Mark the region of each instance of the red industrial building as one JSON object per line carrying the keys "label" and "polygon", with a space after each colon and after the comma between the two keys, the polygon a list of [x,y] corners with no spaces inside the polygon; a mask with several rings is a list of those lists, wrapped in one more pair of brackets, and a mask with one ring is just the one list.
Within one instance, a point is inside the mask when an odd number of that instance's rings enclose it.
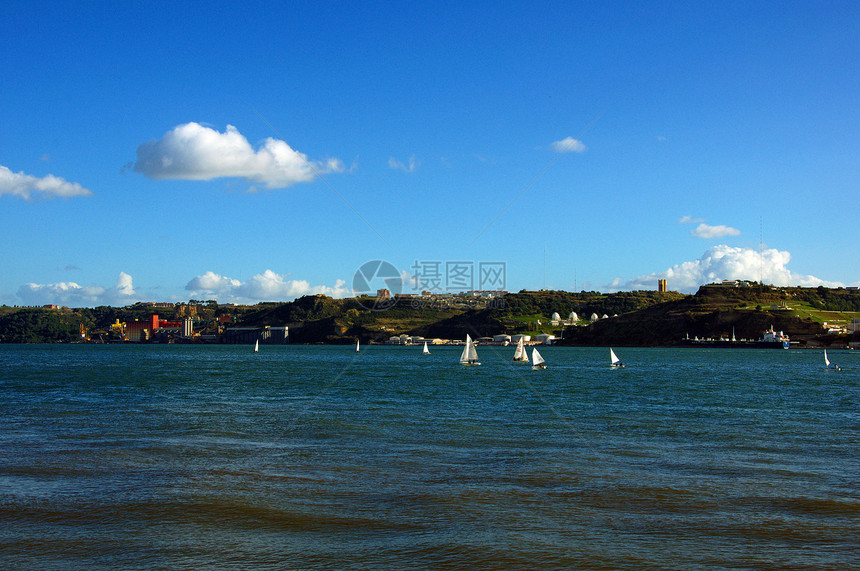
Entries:
{"label": "red industrial building", "polygon": [[182,323],[178,322],[171,322],[159,319],[158,314],[153,314],[149,321],[142,321],[126,322],[125,327],[126,340],[133,342],[141,342],[149,340],[155,334],[157,330],[164,328],[173,328],[182,329]]}

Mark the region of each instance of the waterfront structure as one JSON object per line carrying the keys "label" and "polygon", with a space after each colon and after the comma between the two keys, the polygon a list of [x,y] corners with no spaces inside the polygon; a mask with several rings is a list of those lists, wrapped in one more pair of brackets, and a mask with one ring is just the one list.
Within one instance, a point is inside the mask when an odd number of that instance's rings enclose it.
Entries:
{"label": "waterfront structure", "polygon": [[271,344],[285,344],[289,343],[289,326],[271,326],[266,328],[268,335],[267,339],[264,336],[264,342]]}

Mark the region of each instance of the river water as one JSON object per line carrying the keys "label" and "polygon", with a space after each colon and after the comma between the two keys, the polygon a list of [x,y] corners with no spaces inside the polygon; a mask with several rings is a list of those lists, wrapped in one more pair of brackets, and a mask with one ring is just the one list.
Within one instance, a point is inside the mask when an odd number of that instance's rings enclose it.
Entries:
{"label": "river water", "polygon": [[607,348],[545,348],[546,371],[511,363],[513,348],[479,347],[482,367],[458,366],[459,349],[441,347],[424,357],[418,347],[391,347],[265,346],[256,354],[245,346],[0,345],[0,569],[116,568],[225,569],[601,569],[778,568],[841,569],[860,565],[860,351],[828,352],[843,371],[824,371],[823,354],[813,350],[616,349],[627,368],[610,369]]}

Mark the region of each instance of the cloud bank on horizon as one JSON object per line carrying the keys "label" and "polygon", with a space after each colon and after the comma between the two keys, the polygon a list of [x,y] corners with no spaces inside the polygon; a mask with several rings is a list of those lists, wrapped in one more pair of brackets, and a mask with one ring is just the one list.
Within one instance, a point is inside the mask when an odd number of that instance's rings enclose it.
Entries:
{"label": "cloud bank on horizon", "polygon": [[78,196],[91,196],[93,193],[79,184],[67,181],[60,177],[49,174],[43,177],[37,177],[20,172],[16,173],[12,171],[6,166],[0,165],[0,196],[6,194],[19,197],[25,200],[30,200],[35,197],[55,197],[68,198]]}
{"label": "cloud bank on horizon", "polygon": [[254,150],[246,138],[233,125],[228,125],[223,133],[195,122],[179,125],[166,133],[162,138],[143,143],[137,148],[137,160],[132,169],[154,180],[201,180],[206,181],[218,178],[242,178],[250,182],[263,184],[269,189],[283,188],[302,182],[308,182],[322,174],[345,171],[345,167],[342,161],[336,158],[313,162],[306,155],[291,148],[285,141],[272,138],[266,138],[258,149]]}
{"label": "cloud bank on horizon", "polygon": [[[655,290],[658,279],[667,279],[671,290],[693,293],[702,285],[727,280],[759,280],[775,286],[830,287],[844,287],[843,283],[824,280],[814,276],[794,273],[786,267],[792,257],[789,252],[770,249],[761,252],[748,248],[731,247],[724,244],[708,248],[698,260],[679,263],[662,272],[656,272],[625,281],[619,278],[607,287],[608,291],[631,290]],[[209,270],[191,279],[185,287],[190,299],[216,299],[222,303],[253,304],[266,301],[289,301],[305,295],[322,294],[337,298],[351,297],[354,293],[342,279],[336,279],[334,286],[312,285],[307,280],[293,280],[268,269],[243,282]],[[54,304],[76,307],[89,307],[103,305],[124,305],[142,301],[165,301],[134,289],[131,275],[120,272],[116,285],[108,288],[93,285],[84,287],[72,282],[49,284],[28,283],[19,288],[17,295],[24,305],[35,306]],[[401,278],[407,284],[410,279],[409,274],[404,272]]]}
{"label": "cloud bank on horizon", "polygon": [[352,293],[344,280],[338,279],[333,287],[325,286],[313,286],[305,280],[291,280],[268,269],[244,282],[209,271],[192,279],[184,288],[195,298],[213,298],[223,302],[254,303],[262,301],[272,301],[291,300],[305,295],[322,294],[337,298],[346,297]]}
{"label": "cloud bank on horizon", "polygon": [[123,305],[140,301],[134,289],[132,276],[120,271],[115,287],[107,288],[93,285],[89,286],[81,286],[74,282],[61,282],[53,284],[42,284],[28,283],[21,286],[17,294],[24,304],[30,306],[38,306],[50,304],[63,305],[71,307],[87,307],[103,305]]}
{"label": "cloud bank on horizon", "polygon": [[[268,269],[243,282],[209,271],[190,280],[185,288],[189,293],[189,299],[216,299],[220,302],[250,304],[266,301],[289,301],[305,295],[322,294],[337,298],[353,295],[344,280],[337,279],[334,286],[312,285],[304,280],[291,280]],[[25,306],[39,306],[53,304],[71,307],[89,307],[105,305],[121,306],[143,301],[185,301],[177,299],[169,300],[160,299],[149,293],[135,290],[132,277],[124,272],[120,272],[116,285],[109,288],[94,285],[82,286],[74,282],[60,282],[52,284],[42,284],[30,283],[22,285],[18,290],[17,295]]]}
{"label": "cloud bank on horizon", "polygon": [[791,258],[790,252],[771,249],[760,251],[748,248],[733,247],[723,244],[709,248],[698,260],[685,262],[673,266],[664,271],[641,276],[622,283],[620,279],[615,280],[610,287],[614,290],[654,290],[658,279],[667,279],[669,289],[684,292],[694,292],[699,286],[724,280],[746,280],[759,281],[776,286],[831,287],[842,287],[842,283],[823,280],[814,276],[793,273],[786,267]]}

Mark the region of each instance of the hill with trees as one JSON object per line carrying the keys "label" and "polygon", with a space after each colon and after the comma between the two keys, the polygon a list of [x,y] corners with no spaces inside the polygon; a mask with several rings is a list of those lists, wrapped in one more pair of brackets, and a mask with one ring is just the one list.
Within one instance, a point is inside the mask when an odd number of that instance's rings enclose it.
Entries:
{"label": "hill with trees", "polygon": [[[808,288],[778,288],[746,282],[735,287],[720,285],[703,286],[695,295],[638,291],[603,294],[598,292],[523,291],[492,298],[461,296],[407,296],[382,302],[373,298],[335,299],[320,295],[303,297],[291,302],[270,302],[247,306],[195,300],[174,304],[136,304],[127,307],[65,308],[54,309],[0,307],[0,343],[80,342],[82,327],[93,340],[120,341],[112,325],[117,322],[148,321],[155,312],[162,319],[175,322],[193,318],[195,331],[207,333],[210,341],[231,327],[289,326],[291,343],[352,343],[358,338],[364,343],[382,343],[399,334],[432,338],[463,339],[467,333],[474,337],[521,333],[551,333],[568,345],[670,346],[680,344],[684,337],[717,338],[735,335],[739,338],[757,339],[771,325],[794,337],[825,336],[824,322],[842,324],[860,316],[860,293],[856,289]],[[567,320],[573,312],[581,319],[573,323]],[[554,322],[549,318],[557,312],[562,320]],[[591,323],[592,314],[601,318]]]}

